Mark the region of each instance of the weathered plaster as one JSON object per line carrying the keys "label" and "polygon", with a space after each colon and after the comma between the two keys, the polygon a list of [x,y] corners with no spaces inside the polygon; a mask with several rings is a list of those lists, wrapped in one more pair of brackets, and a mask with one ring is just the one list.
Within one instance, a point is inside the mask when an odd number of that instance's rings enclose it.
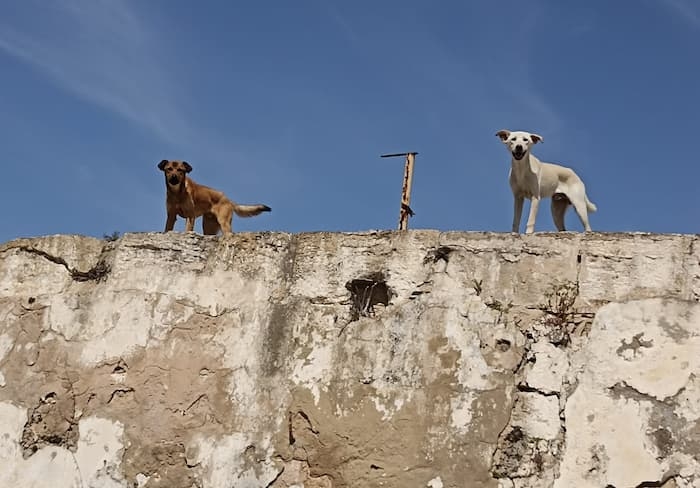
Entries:
{"label": "weathered plaster", "polygon": [[344,234],[240,234],[219,238],[187,234],[127,234],[114,243],[70,235],[18,240],[0,246],[0,463],[0,486],[185,488],[498,487],[699,486],[700,445],[700,248],[697,236],[634,234],[509,234],[412,231]]}

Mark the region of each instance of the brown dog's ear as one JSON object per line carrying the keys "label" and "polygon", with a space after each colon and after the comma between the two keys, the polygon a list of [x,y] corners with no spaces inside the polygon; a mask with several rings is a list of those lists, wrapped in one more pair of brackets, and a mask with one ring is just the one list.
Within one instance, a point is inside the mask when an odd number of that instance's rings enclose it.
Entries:
{"label": "brown dog's ear", "polygon": [[182,163],[185,168],[186,173],[188,173],[192,171],[192,167],[191,166],[188,162],[184,161],[182,161]]}
{"label": "brown dog's ear", "polygon": [[542,142],[543,144],[543,137],[537,134],[530,134],[531,137],[533,141],[533,144],[535,144],[539,142]]}
{"label": "brown dog's ear", "polygon": [[501,140],[502,141],[506,141],[508,138],[510,134],[510,131],[508,130],[499,130],[495,135],[499,137]]}
{"label": "brown dog's ear", "polygon": [[169,161],[167,160],[162,160],[158,165],[158,169],[162,171],[163,171],[165,166]]}

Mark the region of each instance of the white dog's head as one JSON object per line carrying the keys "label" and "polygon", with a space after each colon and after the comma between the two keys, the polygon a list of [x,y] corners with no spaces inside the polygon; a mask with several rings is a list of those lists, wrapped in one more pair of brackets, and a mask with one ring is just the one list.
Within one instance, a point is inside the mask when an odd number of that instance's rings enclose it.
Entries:
{"label": "white dog's head", "polygon": [[543,138],[541,136],[522,131],[516,131],[512,132],[508,130],[499,130],[496,134],[508,148],[512,155],[517,160],[521,160],[528,152],[531,146],[539,142],[543,142]]}

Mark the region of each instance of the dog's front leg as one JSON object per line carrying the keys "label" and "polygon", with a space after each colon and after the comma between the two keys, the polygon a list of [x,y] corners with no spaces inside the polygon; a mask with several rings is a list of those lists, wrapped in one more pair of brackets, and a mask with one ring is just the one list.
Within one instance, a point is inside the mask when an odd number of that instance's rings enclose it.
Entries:
{"label": "dog's front leg", "polygon": [[530,234],[534,232],[534,228],[537,214],[540,201],[540,198],[534,196],[531,198],[531,202],[529,214],[526,226],[526,234]]}
{"label": "dog's front leg", "polygon": [[193,232],[194,230],[194,228],[195,218],[188,218],[190,217],[186,218],[186,232]]}
{"label": "dog's front leg", "polygon": [[520,224],[523,206],[524,202],[524,198],[520,196],[514,196],[514,212],[512,228],[512,233],[518,233],[519,231]]}
{"label": "dog's front leg", "polygon": [[176,221],[177,215],[176,213],[172,213],[168,212],[164,232],[172,231],[174,229],[174,225]]}

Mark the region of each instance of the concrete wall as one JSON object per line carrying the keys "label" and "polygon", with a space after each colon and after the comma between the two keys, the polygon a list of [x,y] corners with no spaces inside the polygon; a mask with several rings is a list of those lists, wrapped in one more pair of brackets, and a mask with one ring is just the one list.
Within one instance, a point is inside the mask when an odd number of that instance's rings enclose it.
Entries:
{"label": "concrete wall", "polygon": [[113,243],[71,235],[12,241],[0,248],[0,487],[314,488],[367,487],[696,487],[700,485],[700,244],[698,236],[635,234],[545,234],[525,236],[506,234],[413,231],[352,234],[239,234],[221,239],[189,234],[128,234]]}

